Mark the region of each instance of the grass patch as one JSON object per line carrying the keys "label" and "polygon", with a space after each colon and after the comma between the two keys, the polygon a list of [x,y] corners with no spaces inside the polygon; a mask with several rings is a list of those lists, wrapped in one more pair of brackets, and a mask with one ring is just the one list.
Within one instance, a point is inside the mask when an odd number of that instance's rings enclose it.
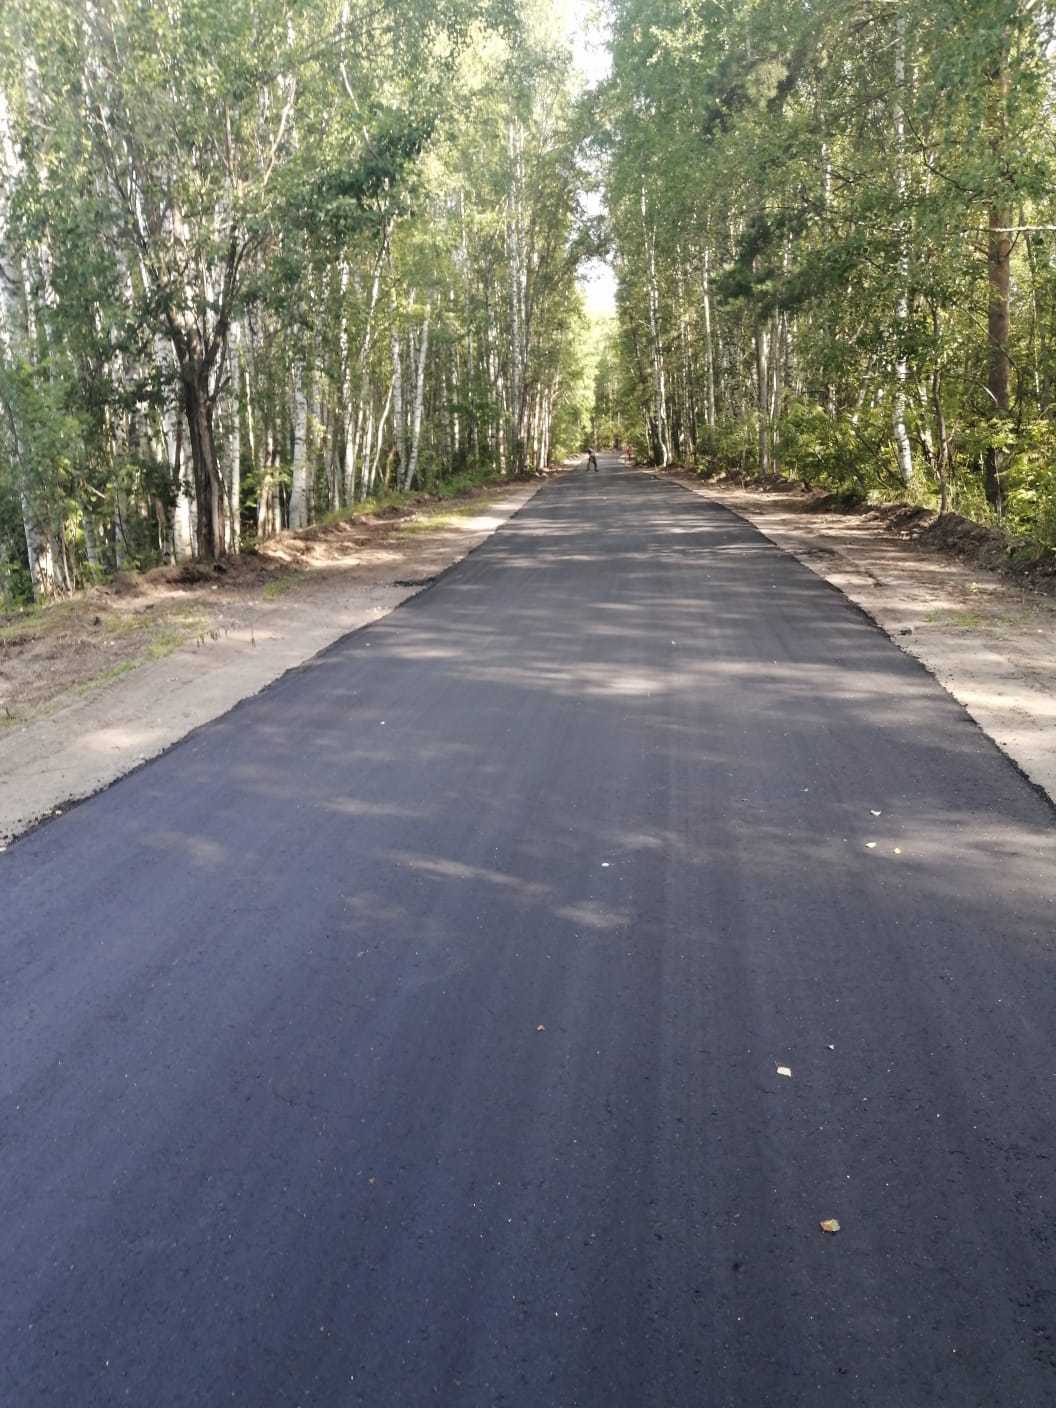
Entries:
{"label": "grass patch", "polygon": [[20,612],[0,622],[0,647],[8,645],[17,647],[35,640],[48,633],[63,629],[67,623],[67,619],[61,616],[59,611],[50,611],[40,608],[27,608],[25,612]]}
{"label": "grass patch", "polygon": [[[312,526],[324,526],[384,513],[387,509],[411,506],[421,497],[423,490],[420,486],[405,493],[396,489],[382,489],[368,499],[319,515]],[[498,474],[466,472],[426,484],[424,492],[442,501],[449,501],[474,492],[491,488],[498,490],[511,485],[512,481]],[[482,495],[468,500],[466,504],[450,508],[438,508],[435,515],[427,514],[422,517],[434,517],[441,523],[453,515],[461,516],[476,512],[479,508],[495,501],[493,496]]]}
{"label": "grass patch", "polygon": [[204,632],[207,627],[207,618],[200,616],[192,619],[164,622],[147,643],[145,660],[155,660],[163,658]]}
{"label": "grass patch", "polygon": [[39,623],[34,620],[16,620],[0,625],[0,644],[20,644],[36,638],[41,633]]}
{"label": "grass patch", "polygon": [[370,516],[390,507],[400,505],[413,496],[390,491],[383,491],[376,496],[317,516],[312,526],[319,527],[331,525]]}
{"label": "grass patch", "polygon": [[459,503],[446,504],[430,510],[416,513],[411,520],[396,525],[394,530],[397,535],[415,535],[437,530],[465,518],[473,517],[486,511],[500,501],[498,495],[490,495]]}
{"label": "grass patch", "polygon": [[106,622],[107,636],[114,641],[125,641],[133,647],[133,652],[95,676],[73,687],[76,694],[85,695],[101,688],[144,664],[165,658],[194,639],[204,637],[211,629],[211,616],[201,611],[179,610],[170,613],[115,617]]}
{"label": "grass patch", "polygon": [[925,619],[927,623],[945,625],[965,629],[976,629],[983,625],[983,618],[973,611],[961,611],[949,614],[937,609],[927,612]]}
{"label": "grass patch", "polygon": [[302,585],[307,581],[307,577],[290,574],[276,577],[266,582],[261,593],[264,601],[274,601],[279,599],[295,588]]}
{"label": "grass patch", "polygon": [[131,672],[144,662],[144,658],[130,658],[119,662],[105,671],[89,680],[80,683],[72,687],[72,692],[83,697],[103,687],[117,679]]}
{"label": "grass patch", "polygon": [[104,623],[107,638],[116,641],[140,637],[145,639],[149,654],[158,645],[161,655],[196,637],[209,628],[211,617],[204,611],[186,609],[176,609],[168,611],[112,615]]}

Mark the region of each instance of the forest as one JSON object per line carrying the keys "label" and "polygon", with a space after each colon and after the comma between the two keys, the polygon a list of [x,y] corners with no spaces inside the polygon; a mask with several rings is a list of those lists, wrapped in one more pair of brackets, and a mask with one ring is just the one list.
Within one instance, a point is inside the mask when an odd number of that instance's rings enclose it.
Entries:
{"label": "forest", "polygon": [[603,407],[619,417],[631,398],[639,411],[625,432],[644,458],[764,476],[786,475],[852,497],[895,496],[1001,523],[1026,552],[1051,555],[1056,546],[1056,437],[1053,432],[1056,319],[1056,222],[1053,9],[1027,0],[615,0],[612,21],[613,70],[598,115],[608,156],[608,203],[619,284],[620,350],[602,369]]}
{"label": "forest", "polygon": [[119,570],[235,552],[280,529],[298,529],[386,494],[492,474],[516,476],[564,454],[578,441],[591,395],[575,276],[585,232],[578,210],[581,158],[570,41],[559,14],[530,0],[228,0],[11,0],[0,15],[0,592],[7,603],[58,596]]}
{"label": "forest", "polygon": [[[535,472],[596,440],[658,465],[802,480],[853,497],[900,497],[1000,523],[1024,553],[1056,551],[1056,236],[1052,11],[1025,0],[615,0],[579,20],[554,0],[9,0],[0,15],[0,606],[47,600],[123,570],[250,550],[258,540],[409,491]],[[577,277],[586,260],[603,255],[616,271],[616,315],[591,319]],[[589,18],[608,35],[610,70],[597,82],[575,58]]]}

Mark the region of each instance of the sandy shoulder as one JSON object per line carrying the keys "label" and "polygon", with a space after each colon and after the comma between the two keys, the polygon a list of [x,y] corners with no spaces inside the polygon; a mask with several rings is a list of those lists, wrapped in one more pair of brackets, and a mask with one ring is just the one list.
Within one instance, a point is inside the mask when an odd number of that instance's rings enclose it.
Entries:
{"label": "sandy shoulder", "polygon": [[0,733],[0,850],[34,825],[100,790],[304,662],[346,634],[380,619],[478,546],[535,494],[538,483],[515,488],[482,512],[444,528],[397,540],[314,579],[308,575],[277,600],[218,598],[210,632],[159,660],[144,665],[87,694],[66,696],[47,715]]}
{"label": "sandy shoulder", "polygon": [[1023,587],[999,575],[901,541],[896,534],[877,529],[866,518],[791,508],[780,496],[679,479],[689,490],[731,509],[859,606],[903,651],[919,660],[1029,779],[1056,801],[1056,600]]}

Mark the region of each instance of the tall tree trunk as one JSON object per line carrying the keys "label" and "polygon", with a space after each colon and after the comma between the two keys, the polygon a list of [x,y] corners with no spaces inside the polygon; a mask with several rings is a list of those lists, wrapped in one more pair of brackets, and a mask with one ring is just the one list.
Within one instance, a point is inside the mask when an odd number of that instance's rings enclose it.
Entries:
{"label": "tall tree trunk", "polygon": [[1033,235],[1029,232],[1024,235],[1031,279],[1031,299],[1036,342],[1035,364],[1036,390],[1039,413],[1048,419],[1051,409],[1051,374],[1049,364],[1049,347],[1046,321],[1039,306],[1038,291],[1039,281],[1036,249]]}
{"label": "tall tree trunk", "polygon": [[393,372],[392,389],[392,409],[394,424],[394,436],[399,464],[399,475],[405,474],[408,459],[407,452],[406,425],[404,407],[404,394],[402,352],[398,332],[393,331],[391,341],[392,367]]}
{"label": "tall tree trunk", "polygon": [[[1009,357],[1012,211],[1006,188],[1007,178],[997,173],[1008,156],[1008,108],[1009,92],[1008,37],[1005,31],[1001,36],[999,53],[993,58],[988,75],[990,86],[990,147],[995,166],[995,197],[991,203],[988,222],[988,385],[991,417],[996,427],[1005,428],[1011,405]],[[993,439],[986,450],[984,485],[987,502],[999,512],[1003,512],[1004,472],[1008,453],[1001,436]]]}
{"label": "tall tree trunk", "polygon": [[416,383],[412,422],[412,434],[410,454],[402,486],[405,491],[409,490],[414,481],[419,461],[421,432],[430,326],[430,309],[427,305],[419,347]]}
{"label": "tall tree trunk", "polygon": [[641,215],[647,265],[647,285],[652,376],[653,414],[653,458],[658,467],[665,468],[670,461],[670,447],[667,417],[666,379],[659,324],[659,298],[655,254],[655,231],[649,224],[646,190],[643,183],[641,190]]}
{"label": "tall tree trunk", "polygon": [[374,454],[368,472],[365,465],[365,473],[361,481],[360,497],[364,500],[373,489],[377,480],[380,458],[384,440],[384,429],[393,401],[394,382],[390,382],[388,393],[378,423]]}
{"label": "tall tree trunk", "polygon": [[[27,467],[24,463],[19,423],[13,406],[5,399],[0,405],[8,424],[17,476],[23,530],[34,599],[40,601],[48,599],[54,592],[54,570],[47,534],[42,531],[34,504],[27,489]],[[24,345],[28,341],[25,323],[26,313],[19,303],[14,280],[0,276],[0,364],[32,355]],[[0,224],[0,255],[8,253],[3,247],[4,229]],[[5,113],[0,105],[0,118]]]}
{"label": "tall tree trunk", "polygon": [[680,245],[677,251],[677,290],[679,321],[679,398],[681,410],[682,435],[677,454],[681,462],[694,462],[696,455],[696,416],[688,317],[688,300],[686,294],[683,250]]}
{"label": "tall tree trunk", "polygon": [[224,479],[226,494],[225,542],[229,551],[236,553],[240,550],[241,485],[241,329],[237,323],[232,325],[228,350],[229,404],[225,442],[225,466]]}
{"label": "tall tree trunk", "polygon": [[511,164],[511,177],[507,239],[508,243],[511,313],[511,362],[510,447],[512,462],[508,467],[514,475],[522,473],[525,466],[524,427],[524,350],[522,342],[524,334],[524,240],[522,203],[523,181],[523,131],[511,125],[509,131],[509,145]]}
{"label": "tall tree trunk", "polygon": [[170,482],[173,488],[171,533],[172,537],[172,558],[178,563],[192,560],[195,552],[194,509],[192,497],[187,493],[183,464],[185,418],[180,406],[170,405],[165,408],[162,418],[162,432],[165,450],[169,466]]}
{"label": "tall tree trunk", "polygon": [[215,359],[226,344],[226,335],[215,337],[209,355],[202,344],[200,333],[193,321],[170,308],[167,315],[168,330],[180,372],[182,395],[190,446],[195,494],[197,555],[204,560],[218,560],[225,555],[223,489],[215,442],[213,419],[215,399],[212,381]]}
{"label": "tall tree trunk", "polygon": [[769,376],[770,330],[765,323],[760,322],[756,327],[755,334],[758,434],[758,472],[761,477],[766,477],[770,472],[769,451]]}
{"label": "tall tree trunk", "polygon": [[216,452],[213,424],[213,400],[207,385],[193,372],[183,380],[184,406],[191,452],[195,491],[197,557],[207,560],[217,560],[225,556],[223,497],[223,489]]}
{"label": "tall tree trunk", "polygon": [[702,299],[705,351],[706,399],[706,418],[709,428],[714,429],[716,425],[715,357],[712,330],[712,316],[710,286],[710,245],[706,245],[703,254],[703,278]]}
{"label": "tall tree trunk", "polygon": [[899,474],[903,485],[908,487],[913,477],[912,447],[906,425],[907,383],[909,369],[906,348],[909,313],[909,258],[907,225],[903,214],[906,194],[905,147],[906,19],[900,11],[896,17],[893,115],[895,143],[896,189],[900,211],[899,227],[898,284],[895,314],[897,348],[895,366],[895,387],[892,409],[892,428]]}
{"label": "tall tree trunk", "polygon": [[309,522],[308,456],[307,436],[308,422],[308,397],[306,383],[307,377],[304,365],[299,362],[295,369],[294,400],[294,431],[291,488],[289,511],[289,527],[293,530],[299,530],[307,527]]}
{"label": "tall tree trunk", "polygon": [[781,421],[783,406],[787,336],[787,319],[780,310],[775,312],[773,320],[772,343],[774,354],[772,358],[771,378],[770,421],[772,431],[771,473],[776,476],[781,474]]}
{"label": "tall tree trunk", "polygon": [[[369,357],[374,344],[376,310],[380,292],[382,271],[388,254],[392,223],[390,219],[383,228],[381,241],[374,261],[373,274],[364,330],[357,358],[357,407],[354,433],[350,433],[352,422],[349,412],[352,397],[351,382],[351,368],[348,356],[348,324],[347,313],[343,306],[342,317],[341,344],[344,364],[345,412],[346,435],[342,471],[343,498],[346,503],[354,503],[356,465],[359,458],[367,404],[373,405],[373,391],[369,384],[368,369]],[[348,282],[348,266],[343,264],[341,279],[342,294],[346,290]],[[363,464],[365,473],[369,448],[363,445]]]}

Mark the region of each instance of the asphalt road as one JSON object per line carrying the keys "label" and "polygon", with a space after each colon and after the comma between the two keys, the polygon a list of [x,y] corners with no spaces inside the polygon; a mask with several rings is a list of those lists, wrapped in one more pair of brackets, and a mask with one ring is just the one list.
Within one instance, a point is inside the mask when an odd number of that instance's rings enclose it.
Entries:
{"label": "asphalt road", "polygon": [[3,1408],[85,1404],[564,1408],[1052,1405],[1056,1400],[1056,827],[1052,810],[923,672],[832,590],[729,513],[609,459],[548,486],[487,544],[408,604],[0,856],[0,1396]]}

